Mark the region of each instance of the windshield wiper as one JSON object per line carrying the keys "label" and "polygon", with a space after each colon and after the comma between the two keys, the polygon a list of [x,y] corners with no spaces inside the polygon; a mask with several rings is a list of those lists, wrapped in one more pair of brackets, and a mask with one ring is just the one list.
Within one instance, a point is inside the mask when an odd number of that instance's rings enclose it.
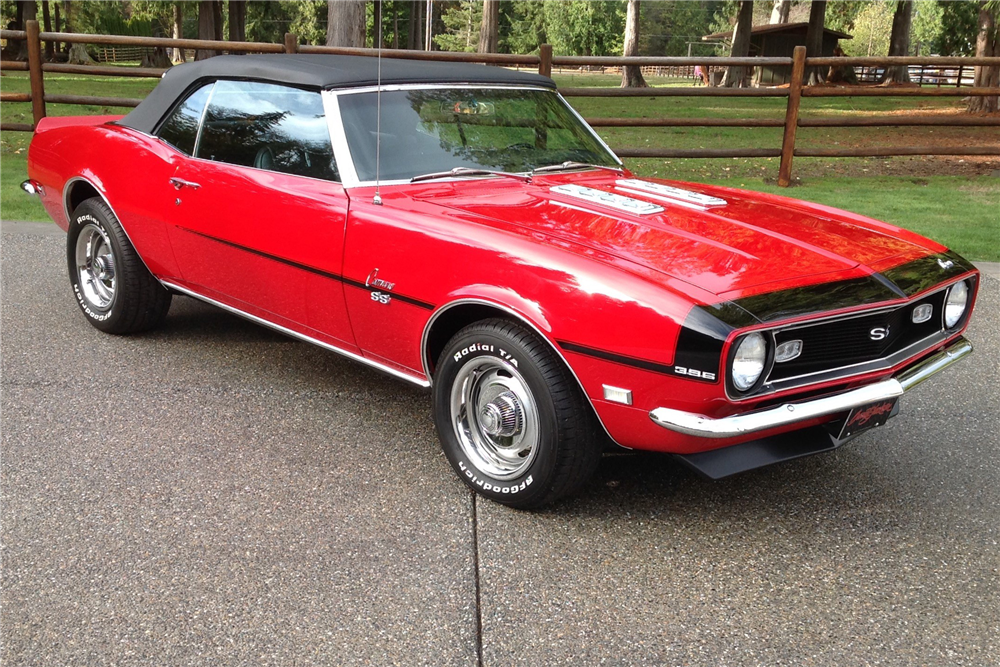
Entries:
{"label": "windshield wiper", "polygon": [[514,173],[496,170],[462,167],[457,167],[448,171],[423,174],[411,178],[409,182],[416,182],[435,179],[470,176],[483,176],[488,175],[508,177],[517,179],[526,182],[531,182],[531,176],[527,174]]}
{"label": "windshield wiper", "polygon": [[620,174],[624,174],[624,170],[619,167],[613,167],[602,165],[572,161],[565,161],[563,163],[536,168],[531,171],[531,174],[562,171],[574,169],[590,168],[595,169],[607,170],[616,172]]}

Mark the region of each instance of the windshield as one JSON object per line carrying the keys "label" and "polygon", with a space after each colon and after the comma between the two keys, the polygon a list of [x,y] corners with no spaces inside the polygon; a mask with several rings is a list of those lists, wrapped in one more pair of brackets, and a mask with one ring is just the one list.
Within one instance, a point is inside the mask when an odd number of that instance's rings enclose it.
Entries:
{"label": "windshield", "polygon": [[[617,167],[617,160],[554,92],[523,89],[454,89],[404,90],[383,92],[381,102],[381,150],[380,179],[399,180],[434,172],[448,171],[458,167],[528,173],[535,168],[572,161]],[[375,181],[377,93],[339,95],[340,110],[351,155],[360,181]]]}

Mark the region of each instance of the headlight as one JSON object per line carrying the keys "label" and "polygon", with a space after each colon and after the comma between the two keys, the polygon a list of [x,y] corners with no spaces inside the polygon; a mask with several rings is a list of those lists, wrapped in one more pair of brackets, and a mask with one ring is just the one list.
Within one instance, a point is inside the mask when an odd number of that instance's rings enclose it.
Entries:
{"label": "headlight", "polygon": [[967,308],[969,292],[967,281],[962,281],[951,287],[946,298],[944,317],[945,321],[945,327],[950,329],[956,325],[962,318]]}
{"label": "headlight", "polygon": [[755,385],[764,369],[767,357],[767,348],[764,336],[759,333],[751,333],[743,338],[739,344],[732,362],[731,375],[734,387],[740,391],[746,391]]}

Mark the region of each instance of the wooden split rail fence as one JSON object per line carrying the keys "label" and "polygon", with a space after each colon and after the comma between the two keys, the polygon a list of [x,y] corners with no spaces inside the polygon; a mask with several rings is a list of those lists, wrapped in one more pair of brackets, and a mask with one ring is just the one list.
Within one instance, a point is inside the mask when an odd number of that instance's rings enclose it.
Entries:
{"label": "wooden split rail fence", "polygon": [[[1000,66],[1000,57],[806,57],[805,47],[796,47],[793,57],[750,57],[746,58],[554,56],[550,45],[544,44],[537,55],[483,54],[382,49],[381,57],[453,62],[467,62],[537,68],[539,73],[550,77],[553,67],[618,67],[629,65],[645,67],[734,66],[782,66],[791,68],[791,83],[786,87],[730,88],[696,86],[639,88],[560,88],[563,97],[786,97],[785,119],[662,118],[587,118],[593,127],[782,127],[782,146],[771,148],[662,149],[616,148],[615,153],[624,158],[780,158],[778,185],[790,184],[793,157],[871,157],[915,155],[1000,156],[1000,146],[869,146],[857,148],[796,148],[797,129],[801,127],[1000,126],[1000,117],[952,114],[902,116],[885,114],[876,116],[799,118],[802,97],[939,97],[1000,96],[999,87],[911,87],[805,86],[805,77],[809,67],[853,66],[858,67],[918,66],[971,70],[976,66]],[[45,103],[137,107],[139,99],[45,94],[44,72],[109,76],[160,77],[165,70],[151,68],[74,65],[42,62],[42,41],[52,41],[101,45],[201,49],[233,53],[318,53],[373,56],[379,52],[374,49],[301,45],[295,34],[286,34],[283,44],[41,32],[37,21],[28,21],[24,31],[0,30],[0,39],[28,41],[28,62],[1,61],[0,69],[29,71],[30,93],[0,93],[0,102],[31,102],[34,124],[1,123],[0,130],[29,131],[46,115]]]}

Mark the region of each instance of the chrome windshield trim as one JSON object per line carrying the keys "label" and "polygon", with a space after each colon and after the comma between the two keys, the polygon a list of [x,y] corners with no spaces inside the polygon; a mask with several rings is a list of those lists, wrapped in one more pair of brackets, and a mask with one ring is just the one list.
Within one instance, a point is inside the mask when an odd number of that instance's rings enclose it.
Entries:
{"label": "chrome windshield trim", "polygon": [[[421,83],[383,85],[381,88],[382,92],[388,92],[404,90],[428,90],[451,89],[485,89],[492,90],[496,89],[511,90],[529,90],[555,92],[555,89],[539,86],[512,84],[493,85],[455,82],[457,83],[431,84],[419,84]],[[376,92],[380,89],[377,86],[364,86],[366,87],[335,89],[328,89],[323,92],[336,96]]]}
{"label": "chrome windshield trim", "polygon": [[330,91],[322,91],[321,97],[322,99],[333,150],[342,185],[345,189],[359,186],[357,174],[350,151],[337,96]]}
{"label": "chrome windshield trim", "polygon": [[898,397],[972,353],[974,347],[963,337],[959,337],[949,347],[903,371],[896,377],[835,395],[793,403],[788,403],[764,410],[715,419],[701,415],[668,408],[657,408],[648,413],[653,422],[671,431],[693,436],[713,439],[736,437],[761,432],[843,412],[871,403]]}
{"label": "chrome windshield trim", "polygon": [[570,111],[600,144],[609,154],[613,156],[620,167],[624,170],[624,163],[612,150],[604,140],[600,136],[593,127],[589,125],[583,117],[561,94],[556,91],[557,95]]}
{"label": "chrome windshield trim", "polygon": [[[206,101],[199,118],[198,127],[196,131],[196,135],[191,157],[197,156],[200,145],[207,112],[214,97],[214,93],[217,87],[218,81],[213,81]],[[184,152],[177,149],[180,153]],[[162,125],[156,129],[162,128]]]}
{"label": "chrome windshield trim", "polygon": [[424,388],[430,387],[430,382],[422,378],[379,363],[355,353],[343,349],[251,314],[171,282],[160,280],[161,284],[170,289],[205,302],[251,321],[289,336],[315,345],[386,373],[397,378],[405,380]]}
{"label": "chrome windshield trim", "polygon": [[[322,90],[322,94],[335,154],[340,172],[342,185],[347,189],[359,187],[373,187],[377,183],[373,180],[360,181],[351,155],[338,100],[339,96],[378,92],[379,86],[367,86],[358,88]],[[548,92],[555,94],[570,112],[590,134],[614,159],[619,167],[624,169],[624,164],[608,145],[565,98],[554,89],[540,86],[510,84],[506,85],[494,85],[463,83],[446,84],[400,84],[381,86],[381,92],[417,90],[477,89],[482,90],[518,90]],[[379,186],[410,184],[409,179],[379,180]]]}

